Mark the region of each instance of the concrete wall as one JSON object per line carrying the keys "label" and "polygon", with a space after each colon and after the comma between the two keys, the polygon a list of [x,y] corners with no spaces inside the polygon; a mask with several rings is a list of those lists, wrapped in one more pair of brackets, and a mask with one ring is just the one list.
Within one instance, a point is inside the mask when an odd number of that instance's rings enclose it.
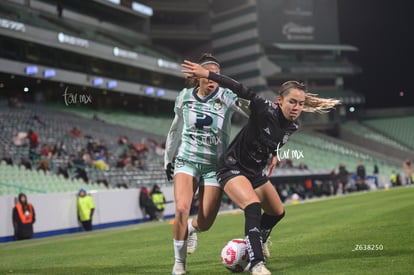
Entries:
{"label": "concrete wall", "polygon": [[[52,193],[48,194],[27,194],[28,201],[33,204],[36,214],[36,222],[34,226],[35,237],[41,237],[74,232],[79,231],[80,225],[77,219],[77,212],[76,205],[77,193]],[[95,203],[95,213],[93,219],[93,225],[94,229],[137,223],[144,221],[144,218],[138,203],[139,193],[140,189],[123,189],[119,190],[100,190],[98,191],[88,190],[94,199]],[[8,241],[13,239],[12,210],[15,204],[15,196],[0,196],[0,242]],[[167,186],[161,188],[167,201],[173,201],[173,190],[172,186]],[[175,208],[175,203],[168,203],[164,213],[167,218],[173,216]]]}

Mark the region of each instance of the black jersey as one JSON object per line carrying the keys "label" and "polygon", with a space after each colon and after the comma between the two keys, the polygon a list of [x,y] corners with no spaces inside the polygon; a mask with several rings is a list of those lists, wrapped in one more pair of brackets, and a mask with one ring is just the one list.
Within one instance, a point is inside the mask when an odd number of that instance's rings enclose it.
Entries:
{"label": "black jersey", "polygon": [[299,126],[297,122],[287,120],[283,115],[281,110],[277,104],[269,101],[257,95],[248,88],[236,81],[228,77],[210,72],[209,79],[219,83],[219,85],[230,89],[238,95],[238,97],[246,99],[250,101],[250,109],[251,113],[248,122],[236,136],[222,156],[221,161],[222,164],[236,165],[241,170],[246,172],[250,175],[256,175],[261,174],[271,156],[276,154],[277,150],[281,148],[287,141],[289,136],[297,130]]}

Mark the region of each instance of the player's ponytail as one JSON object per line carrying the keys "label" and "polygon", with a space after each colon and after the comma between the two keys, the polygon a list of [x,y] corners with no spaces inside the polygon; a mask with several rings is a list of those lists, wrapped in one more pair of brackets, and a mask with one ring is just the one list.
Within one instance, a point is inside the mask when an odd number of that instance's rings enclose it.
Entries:
{"label": "player's ponytail", "polygon": [[326,113],[328,112],[337,105],[341,104],[340,100],[329,98],[321,98],[316,95],[318,94],[308,93],[307,89],[304,84],[297,81],[288,81],[283,83],[279,92],[279,96],[283,97],[288,93],[290,89],[294,88],[305,92],[305,101],[303,111],[307,112]]}
{"label": "player's ponytail", "polygon": [[328,112],[337,105],[341,104],[340,100],[329,98],[321,98],[319,97],[315,94],[309,93],[305,93],[305,102],[303,111],[307,112],[326,113]]}

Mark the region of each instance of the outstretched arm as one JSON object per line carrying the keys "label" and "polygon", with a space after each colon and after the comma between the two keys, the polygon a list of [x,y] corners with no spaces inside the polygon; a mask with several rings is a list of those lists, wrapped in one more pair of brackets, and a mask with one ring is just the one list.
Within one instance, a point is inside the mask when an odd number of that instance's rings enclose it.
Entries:
{"label": "outstretched arm", "polygon": [[195,79],[203,78],[207,78],[218,83],[221,86],[229,89],[236,93],[238,97],[250,100],[257,95],[247,87],[235,80],[227,76],[214,73],[207,70],[198,64],[187,60],[185,60],[182,66],[187,69],[182,70],[183,74],[188,78],[197,78]]}
{"label": "outstretched arm", "polygon": [[164,156],[164,168],[168,168],[167,167],[168,164],[173,162],[173,159],[180,142],[182,127],[183,127],[183,123],[179,116],[176,114],[171,125],[169,132],[168,131],[166,142]]}

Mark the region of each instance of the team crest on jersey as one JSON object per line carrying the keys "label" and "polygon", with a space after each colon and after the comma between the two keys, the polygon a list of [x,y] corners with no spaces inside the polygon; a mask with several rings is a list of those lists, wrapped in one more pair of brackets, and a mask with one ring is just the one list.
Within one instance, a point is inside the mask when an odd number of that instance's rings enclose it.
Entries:
{"label": "team crest on jersey", "polygon": [[222,109],[222,103],[220,99],[216,99],[214,103],[213,108],[217,111],[221,109]]}

